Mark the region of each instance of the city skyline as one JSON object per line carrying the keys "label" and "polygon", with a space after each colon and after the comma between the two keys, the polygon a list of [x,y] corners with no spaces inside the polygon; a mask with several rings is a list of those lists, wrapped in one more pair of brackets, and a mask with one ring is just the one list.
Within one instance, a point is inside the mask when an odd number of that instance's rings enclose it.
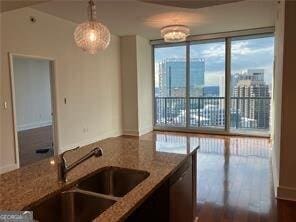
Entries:
{"label": "city skyline", "polygon": [[[185,76],[181,76],[181,78],[174,78],[175,75],[178,75],[178,71],[184,66],[185,61],[177,59],[168,59],[159,64],[161,68],[160,77],[160,88],[156,87],[156,96],[165,96],[163,97],[171,96],[176,97],[181,96],[185,96],[186,92]],[[195,70],[198,75],[193,79],[190,85],[190,96],[194,97],[199,96],[212,96],[225,97],[225,80],[224,76],[219,76],[219,84],[213,85],[209,85],[203,84],[204,76],[204,65],[203,60],[194,59],[195,61]],[[254,81],[255,80],[262,85],[266,86],[270,96],[271,94],[271,89],[269,84],[265,80],[265,74],[264,69],[249,69],[241,71],[240,73],[234,73],[232,76],[230,86],[230,92],[233,96],[233,90],[241,80],[245,81],[250,80]],[[198,87],[199,91],[197,92],[195,91],[195,87]],[[167,75],[168,70],[171,75]],[[170,76],[172,79],[169,82]],[[168,82],[170,83],[168,86]]]}
{"label": "city skyline", "polygon": [[[203,86],[201,95],[195,96],[190,95],[190,97],[186,99],[185,97],[173,95],[161,95],[160,97],[156,97],[157,123],[162,124],[180,125],[182,126],[189,120],[188,124],[194,127],[225,127],[225,97],[220,95],[220,86],[211,87],[207,86]],[[242,74],[237,74],[231,83],[232,86],[230,104],[230,126],[233,128],[254,128],[264,130],[268,130],[270,126],[270,100],[269,87],[264,80],[264,69],[250,69]],[[189,101],[189,111],[186,110],[186,101]],[[187,113],[189,113],[188,120],[186,119]]]}
{"label": "city skyline", "polygon": [[[274,52],[274,37],[263,37],[265,38],[249,39],[234,39],[232,42],[231,53],[231,74],[240,73],[248,69],[264,69],[266,83],[271,84],[272,80]],[[190,46],[190,53],[191,57],[203,59],[205,60],[205,85],[209,86],[212,85],[219,85],[219,76],[225,76],[225,46],[224,42],[209,42],[211,43],[199,44],[194,44]],[[155,66],[160,62],[168,58],[180,58],[185,59],[185,46],[172,46],[174,47],[156,48],[155,51]],[[156,67],[155,68],[156,79],[155,86],[159,86],[157,75],[158,75]]]}
{"label": "city skyline", "polygon": [[[225,127],[225,119],[229,117],[230,127],[238,129],[246,129],[269,130],[270,114],[270,96],[272,92],[273,63],[274,57],[273,51],[274,37],[263,37],[234,38],[231,40],[230,55],[231,63],[229,68],[231,73],[230,86],[230,104],[226,103],[225,93],[226,83],[225,77],[226,63],[225,41],[209,41],[202,43],[190,43],[188,61],[186,61],[186,46],[168,46],[160,48],[155,48],[155,84],[156,122],[161,125],[183,126],[189,125],[192,127],[208,127],[221,128]],[[186,82],[187,62],[190,64],[189,71],[190,81]],[[225,111],[228,108],[231,114],[226,118]],[[196,81],[201,78],[204,81]]]}
{"label": "city skyline", "polygon": [[[186,60],[177,58],[172,59],[166,59],[159,63],[158,62],[159,80],[159,88],[160,95],[165,96],[184,96],[186,93],[186,76],[184,70],[186,70]],[[190,89],[192,90],[191,94],[198,96],[200,87],[204,85],[205,63],[203,59],[191,58],[190,63],[191,63],[190,68],[192,75],[194,72],[194,75],[190,76]]]}

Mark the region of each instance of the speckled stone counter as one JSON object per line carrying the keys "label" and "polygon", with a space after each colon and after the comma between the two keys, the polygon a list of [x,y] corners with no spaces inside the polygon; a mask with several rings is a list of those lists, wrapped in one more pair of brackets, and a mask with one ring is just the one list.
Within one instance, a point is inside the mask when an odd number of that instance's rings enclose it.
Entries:
{"label": "speckled stone counter", "polygon": [[[103,156],[99,158],[92,158],[84,162],[71,171],[67,175],[68,180],[65,184],[57,181],[57,156],[50,159],[47,159],[5,174],[0,175],[0,210],[21,210],[35,203],[43,200],[59,192],[70,188],[85,177],[85,176],[95,172],[104,167],[111,166],[142,170],[150,172],[149,177],[96,218],[95,221],[122,221],[138,206],[167,178],[171,175],[194,150],[194,148],[178,144],[174,145],[174,141],[169,144],[158,144],[153,133],[148,137],[142,137],[147,139],[143,139],[135,137],[119,137],[107,139],[81,148],[75,152],[67,153],[65,157],[69,163],[75,160],[97,146],[101,147],[103,151]],[[170,147],[173,147],[172,152],[170,152]]]}

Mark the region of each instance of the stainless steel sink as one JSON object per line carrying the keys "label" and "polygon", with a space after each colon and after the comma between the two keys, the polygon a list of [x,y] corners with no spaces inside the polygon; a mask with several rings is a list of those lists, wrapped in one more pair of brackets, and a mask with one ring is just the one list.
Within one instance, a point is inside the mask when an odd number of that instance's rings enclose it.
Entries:
{"label": "stainless steel sink", "polygon": [[78,184],[78,187],[81,189],[116,197],[122,197],[130,191],[137,185],[149,176],[149,173],[145,171],[134,170],[122,168],[113,167],[109,167],[104,169],[90,178],[86,179]]}
{"label": "stainless steel sink", "polygon": [[60,193],[44,201],[43,202],[28,209],[29,210],[33,211],[34,219],[35,219],[41,222],[51,222],[55,221],[68,222],[78,222],[90,221],[99,215],[105,210],[117,201],[109,199],[83,191],[78,190],[71,190]]}
{"label": "stainless steel sink", "polygon": [[55,221],[64,222],[83,222],[90,221],[98,216],[123,196],[133,189],[137,185],[150,175],[148,172],[114,167],[109,167],[102,170],[96,174],[88,178],[77,184],[75,188],[59,193],[54,196],[49,198],[26,209],[25,210],[33,211],[34,219],[43,222],[51,222]]}

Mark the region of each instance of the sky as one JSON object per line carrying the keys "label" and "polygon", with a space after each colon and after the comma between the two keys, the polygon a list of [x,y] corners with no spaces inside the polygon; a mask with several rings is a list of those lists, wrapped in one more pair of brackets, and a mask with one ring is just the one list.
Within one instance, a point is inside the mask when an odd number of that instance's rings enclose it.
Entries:
{"label": "sky", "polygon": [[[233,39],[231,43],[231,74],[240,73],[248,69],[264,69],[265,79],[266,83],[270,84],[272,80],[274,53],[274,37],[263,37],[265,38],[247,39]],[[225,75],[225,44],[222,40],[221,42],[210,42],[202,44],[192,44],[190,47],[190,54],[191,58],[205,58],[205,85],[218,85],[219,77]],[[185,58],[186,50],[185,46],[174,46],[176,47],[155,48],[155,62],[159,62],[166,58]],[[155,85],[159,85],[157,81]]]}

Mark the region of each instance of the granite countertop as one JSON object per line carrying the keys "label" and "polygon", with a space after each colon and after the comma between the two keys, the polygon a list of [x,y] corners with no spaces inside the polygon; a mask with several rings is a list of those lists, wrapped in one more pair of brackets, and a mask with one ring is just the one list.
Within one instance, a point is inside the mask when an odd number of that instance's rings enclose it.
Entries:
{"label": "granite countertop", "polygon": [[169,151],[172,144],[157,143],[153,135],[148,139],[142,140],[137,137],[125,137],[110,138],[81,148],[75,152],[67,153],[65,157],[69,163],[75,160],[97,146],[101,147],[103,151],[103,156],[98,158],[93,157],[78,166],[67,174],[68,181],[64,184],[57,181],[57,163],[58,157],[56,156],[50,159],[46,159],[25,167],[0,175],[0,210],[21,210],[31,205],[59,192],[70,188],[84,177],[104,167],[111,166],[142,170],[150,172],[149,177],[96,218],[95,221],[120,221],[125,218],[141,203],[170,175],[175,171],[178,167],[194,149],[178,144],[178,150],[174,149],[171,154]]}

